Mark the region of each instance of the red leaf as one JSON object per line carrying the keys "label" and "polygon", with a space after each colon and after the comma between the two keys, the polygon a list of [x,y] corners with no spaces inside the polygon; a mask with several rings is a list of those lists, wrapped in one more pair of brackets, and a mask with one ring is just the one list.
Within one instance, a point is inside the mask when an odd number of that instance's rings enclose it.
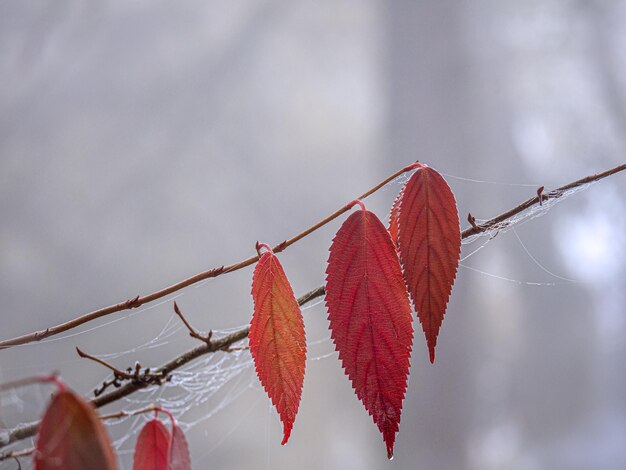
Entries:
{"label": "red leaf", "polygon": [[394,245],[398,245],[398,228],[399,222],[400,206],[402,199],[404,191],[404,185],[393,202],[390,212],[389,219],[389,226],[388,230]]}
{"label": "red leaf", "polygon": [[53,398],[44,415],[38,432],[36,450],[34,454],[35,470],[82,468],[98,470],[112,470],[117,468],[116,459],[108,436],[104,427],[92,406],[80,397],[63,387]]}
{"label": "red leaf", "polygon": [[191,470],[191,463],[188,445],[184,433],[180,427],[173,423],[172,426],[172,436],[170,445],[168,470]]}
{"label": "red leaf", "polygon": [[393,456],[395,436],[398,431],[403,400],[406,392],[413,336],[411,309],[396,250],[388,232],[376,215],[364,208],[348,217],[337,233],[331,246],[327,270],[326,299],[332,336],[344,368],[358,397],[362,402],[383,435],[389,458]]}
{"label": "red leaf", "polygon": [[304,378],[306,355],[306,345],[303,319],[292,289],[281,265],[276,256],[271,252],[264,252],[257,264],[253,275],[252,292],[254,303],[254,311],[250,327],[249,338],[250,349],[260,381],[278,412],[284,428],[283,446],[288,441],[299,406]]}
{"label": "red leaf", "polygon": [[133,465],[133,470],[167,470],[171,436],[165,425],[159,419],[155,418],[146,423],[142,429],[137,439],[134,456]]}
{"label": "red leaf", "polygon": [[422,164],[404,186],[399,215],[399,251],[407,286],[427,340],[431,362],[434,362],[437,339],[458,267],[461,245],[460,224],[454,195],[441,175],[433,169]]}

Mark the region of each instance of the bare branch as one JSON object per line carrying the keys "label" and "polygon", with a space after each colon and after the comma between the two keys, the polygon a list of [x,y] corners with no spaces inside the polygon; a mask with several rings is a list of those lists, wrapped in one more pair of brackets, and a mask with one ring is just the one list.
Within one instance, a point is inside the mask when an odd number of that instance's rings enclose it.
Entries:
{"label": "bare branch", "polygon": [[[232,345],[246,338],[248,334],[249,328],[245,327],[220,338],[213,339],[194,348],[167,362],[152,372],[153,376],[169,377],[173,371],[204,355],[219,351],[228,352]],[[92,405],[99,408],[128,396],[139,390],[155,384],[148,381],[133,380],[116,389],[101,395],[91,400]],[[14,428],[5,435],[0,434],[0,448],[20,440],[33,436],[37,431],[40,422],[36,422]],[[305,294],[298,299],[298,305],[303,305],[325,294],[324,288],[320,287]]]}
{"label": "bare branch", "polygon": [[35,447],[24,449],[17,451],[12,451],[8,452],[0,453],[0,462],[11,458],[16,460],[18,464],[18,468],[22,468],[18,459],[18,458],[28,456],[35,452]]}
{"label": "bare branch", "polygon": [[30,385],[38,383],[50,383],[59,384],[58,376],[58,372],[54,372],[50,375],[46,376],[35,376],[2,383],[0,383],[0,392],[11,389],[19,388]]}
{"label": "bare branch", "polygon": [[[143,305],[164,297],[201,281],[227,273],[233,272],[254,264],[259,258],[258,254],[242,261],[226,266],[222,266],[205,271],[178,282],[170,286],[143,296],[138,295],[131,299],[85,314],[67,322],[38,331],[10,339],[0,341],[0,349],[3,349],[44,339],[75,328],[88,322],[107,315],[129,309],[137,308]],[[349,206],[343,206],[319,222],[293,237],[278,244],[272,250],[277,254],[351,209]],[[394,173],[357,198],[364,199],[378,190],[399,176],[416,168],[417,162]]]}
{"label": "bare branch", "polygon": [[208,343],[212,336],[212,331],[210,331],[205,335],[203,335],[193,328],[184,316],[181,311],[176,302],[174,302],[174,310],[189,331],[189,335],[206,343]]}
{"label": "bare branch", "polygon": [[515,207],[495,217],[480,225],[473,223],[474,219],[472,216],[469,224],[473,225],[462,232],[462,240],[471,236],[487,230],[540,203],[551,198],[560,198],[565,191],[579,187],[589,183],[597,181],[626,169],[626,164],[622,164],[618,166],[606,171],[585,177],[557,188],[547,193],[543,193],[543,191],[538,191],[538,195],[527,200]]}
{"label": "bare branch", "polygon": [[[109,420],[118,419],[135,416],[141,414],[153,412],[156,410],[161,410],[161,408],[154,405],[155,404],[151,404],[147,407],[130,411],[123,410],[106,415],[101,415],[100,420]],[[15,451],[0,453],[0,461],[6,460],[12,458],[17,460],[20,457],[28,456],[34,453],[36,449],[33,447]]]}
{"label": "bare branch", "polygon": [[96,357],[86,353],[77,347],[76,346],[76,351],[81,358],[86,358],[98,363],[111,370],[116,376],[129,380],[133,379],[134,377],[133,375],[120,370],[111,365],[104,361]]}
{"label": "bare branch", "polygon": [[113,413],[105,415],[101,415],[99,419],[104,420],[120,419],[126,417],[130,417],[151,412],[160,409],[153,404],[148,405],[150,406],[139,409],[130,411],[123,410]]}

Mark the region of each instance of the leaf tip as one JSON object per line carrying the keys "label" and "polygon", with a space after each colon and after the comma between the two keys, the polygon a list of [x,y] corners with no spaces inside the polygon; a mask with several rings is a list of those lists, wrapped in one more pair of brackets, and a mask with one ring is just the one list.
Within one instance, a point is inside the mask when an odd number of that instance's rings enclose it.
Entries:
{"label": "leaf tip", "polygon": [[435,355],[437,340],[437,334],[435,334],[434,337],[430,338],[427,339],[427,343],[429,352],[429,357],[431,364],[434,364],[435,360]]}
{"label": "leaf tip", "polygon": [[281,443],[282,446],[286,445],[289,439],[291,432],[291,426],[286,423],[285,422],[284,429],[284,434],[283,439]]}
{"label": "leaf tip", "polygon": [[393,460],[394,455],[395,435],[395,431],[384,436],[384,440],[386,445],[387,451],[387,457],[389,460]]}

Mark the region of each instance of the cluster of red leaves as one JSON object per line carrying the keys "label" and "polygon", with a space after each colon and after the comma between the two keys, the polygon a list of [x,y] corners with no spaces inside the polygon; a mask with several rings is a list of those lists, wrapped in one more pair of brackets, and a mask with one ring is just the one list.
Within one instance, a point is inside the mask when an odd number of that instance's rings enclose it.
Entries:
{"label": "cluster of red leaves", "polygon": [[[389,229],[359,201],[353,201],[347,207],[358,204],[362,210],[353,213],[345,220],[333,239],[326,274],[326,302],[331,335],[343,367],[357,395],[381,432],[391,459],[407,387],[413,339],[413,331],[410,297],[425,334],[431,362],[434,362],[436,342],[458,267],[461,241],[458,213],[452,192],[440,174],[423,164],[415,163],[416,170],[400,191],[391,208]],[[254,311],[249,333],[250,349],[260,381],[277,410],[284,427],[282,444],[288,442],[300,403],[306,363],[306,340],[302,315],[290,284],[279,261],[268,245],[258,244],[257,250],[265,249],[255,268],[252,285]],[[48,406],[40,426],[34,458],[36,469],[81,468],[112,470],[117,468],[116,457],[103,424],[90,404],[55,380],[59,389]],[[164,410],[156,409],[169,415],[171,422],[171,432],[156,416],[145,424],[136,440],[133,470],[186,470],[191,468],[188,446],[184,435],[171,414]]]}
{"label": "cluster of red leaves", "polygon": [[[416,162],[416,171],[402,188],[391,209],[389,228],[385,227],[375,214],[367,210],[361,201],[353,201],[348,207],[359,204],[361,208],[346,219],[333,239],[326,274],[326,302],[331,335],[343,367],[357,395],[381,432],[387,448],[388,458],[392,457],[408,380],[413,339],[413,333],[410,297],[425,334],[431,362],[434,362],[436,342],[456,275],[460,256],[461,238],[458,212],[453,194],[441,175],[430,167]],[[288,441],[300,401],[305,368],[306,350],[304,326],[301,313],[288,280],[278,260],[266,244],[267,251],[261,256],[254,273],[252,288],[254,312],[250,328],[250,349],[260,381],[276,408],[284,427],[283,445]]]}
{"label": "cluster of red leaves", "polygon": [[[61,382],[57,382],[59,389],[50,402],[40,424],[34,456],[35,470],[81,469],[100,470],[114,470],[118,468],[115,454],[105,428],[92,405],[66,387]],[[143,428],[138,438],[135,451],[133,470],[190,470],[191,466],[188,447],[184,434],[176,424],[170,413],[172,429],[171,434],[159,419],[152,419]]]}
{"label": "cluster of red leaves", "polygon": [[142,429],[137,439],[134,456],[133,466],[133,470],[191,470],[191,465],[189,451],[186,439],[182,430],[176,423],[172,415],[168,413],[171,421],[172,432],[168,431],[167,427],[156,417],[147,422]]}

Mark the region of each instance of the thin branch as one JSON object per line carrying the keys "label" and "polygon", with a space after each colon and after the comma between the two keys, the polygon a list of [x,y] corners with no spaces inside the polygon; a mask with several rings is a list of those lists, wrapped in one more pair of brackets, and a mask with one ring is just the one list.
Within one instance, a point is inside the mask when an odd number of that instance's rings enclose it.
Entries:
{"label": "thin branch", "polygon": [[[201,356],[219,351],[227,352],[232,345],[246,338],[248,334],[249,328],[245,327],[220,338],[215,338],[192,349],[165,363],[155,370],[152,374],[166,377],[170,376],[172,372]],[[92,405],[99,408],[121,399],[151,385],[148,381],[131,381],[118,388],[91,400]],[[36,422],[19,426],[4,434],[0,433],[0,448],[10,444],[33,436],[37,431],[40,422]],[[320,287],[305,294],[298,299],[298,305],[303,305],[325,294],[324,288]]]}
{"label": "thin branch", "polygon": [[96,357],[86,353],[77,347],[76,346],[76,351],[81,358],[86,358],[100,364],[109,369],[113,372],[115,376],[128,380],[132,380],[135,376],[131,374],[125,372],[118,369],[104,361]]}
{"label": "thin branch", "polygon": [[300,297],[297,299],[299,305],[301,306],[309,302],[314,299],[322,296],[325,294],[325,290],[324,286],[321,286],[317,288],[304,294]]}
{"label": "thin branch", "polygon": [[[109,414],[100,416],[100,420],[109,420],[125,418],[152,412],[163,409],[152,404],[147,407],[130,411],[123,410]],[[36,449],[33,447],[20,450],[0,453],[0,461],[6,460],[12,458],[17,459],[20,457],[28,456],[34,453]]]}
{"label": "thin branch", "polygon": [[145,368],[142,374],[142,365],[137,361],[133,367],[129,367],[125,372],[102,360],[96,357],[86,353],[76,347],[77,352],[81,358],[86,358],[104,366],[112,371],[114,375],[113,379],[108,381],[106,379],[103,383],[102,386],[94,390],[94,395],[98,398],[108,387],[113,386],[117,388],[121,387],[123,380],[141,383],[161,385],[165,382],[171,380],[171,375],[158,372],[152,372],[150,368]]}
{"label": "thin branch", "polygon": [[193,328],[184,316],[181,311],[176,302],[174,302],[174,310],[184,324],[187,328],[190,336],[200,340],[204,342],[209,342],[212,336],[212,331],[210,331],[205,335],[203,335]]}
{"label": "thin branch", "polygon": [[58,373],[54,371],[51,375],[45,376],[34,376],[2,383],[0,383],[0,392],[5,391],[11,389],[19,388],[30,385],[34,384],[49,383],[59,384]]}
{"label": "thin branch", "polygon": [[18,458],[28,456],[34,453],[36,449],[33,447],[29,448],[16,451],[12,451],[8,452],[0,453],[0,461],[2,461],[13,458],[18,462],[19,468],[21,468]]}
{"label": "thin branch", "polygon": [[[168,376],[172,372],[201,356],[218,351],[228,350],[232,345],[246,338],[250,328],[244,327],[226,336],[217,339],[213,339],[186,352],[159,367],[155,372]],[[481,232],[485,231],[539,203],[539,197],[533,197],[512,209],[491,219],[482,225],[471,226],[463,231],[461,237],[464,239]],[[97,408],[110,404],[150,385],[149,383],[135,381],[129,382],[117,389],[95,398],[90,402]],[[559,198],[563,192],[606,177],[626,169],[625,163],[610,170],[583,178],[568,184],[542,195],[542,197]],[[4,434],[0,433],[0,447],[31,437],[37,432],[39,422],[19,426]],[[298,299],[299,306],[325,294],[324,286],[322,286],[305,294]]]}
{"label": "thin branch", "polygon": [[122,418],[135,416],[141,414],[149,413],[161,408],[159,408],[153,404],[148,405],[150,406],[139,409],[130,411],[121,410],[117,412],[105,415],[101,415],[99,419],[104,420],[120,419]]}
{"label": "thin branch", "polygon": [[225,352],[231,352],[248,350],[251,348],[248,346],[236,346],[234,347],[229,347],[225,349],[222,350]]}
{"label": "thin branch", "polygon": [[543,193],[542,191],[538,191],[538,195],[527,200],[515,207],[491,219],[480,225],[475,225],[473,216],[468,218],[472,226],[466,229],[462,233],[462,240],[469,237],[488,230],[522,212],[547,199],[555,199],[561,197],[565,191],[579,187],[592,182],[598,181],[613,174],[626,170],[626,164],[622,164],[609,170],[582,178],[573,182],[569,183],[547,193]]}
{"label": "thin branch", "polygon": [[[242,261],[226,266],[225,265],[205,271],[178,282],[170,286],[143,296],[138,295],[131,299],[100,309],[93,311],[61,324],[0,342],[0,349],[3,349],[44,339],[75,328],[88,322],[107,315],[129,309],[137,308],[143,305],[164,297],[201,281],[227,273],[233,272],[254,264],[259,258],[258,254]],[[350,206],[344,206],[325,218],[297,235],[278,244],[272,250],[276,253],[280,252],[350,210]],[[414,163],[396,172],[357,198],[364,199],[378,190],[399,176],[416,168],[418,164]]]}

